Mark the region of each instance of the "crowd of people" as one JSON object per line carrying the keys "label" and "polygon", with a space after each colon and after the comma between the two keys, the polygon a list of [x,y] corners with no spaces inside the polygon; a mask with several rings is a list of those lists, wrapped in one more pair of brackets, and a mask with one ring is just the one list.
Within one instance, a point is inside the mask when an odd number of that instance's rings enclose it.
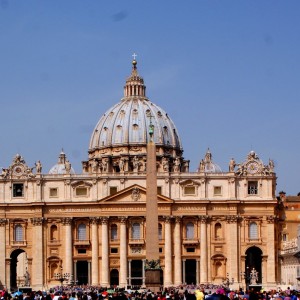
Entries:
{"label": "crowd of people", "polygon": [[288,288],[285,290],[278,289],[269,291],[252,289],[248,290],[244,290],[241,288],[238,290],[234,290],[220,286],[210,285],[202,285],[198,286],[190,285],[185,285],[185,286],[162,288],[157,292],[145,289],[119,289],[115,287],[111,289],[103,288],[99,286],[80,286],[64,287],[60,286],[53,288],[46,292],[44,291],[32,291],[23,294],[19,292],[11,294],[4,290],[0,294],[0,300],[300,300],[300,292]]}

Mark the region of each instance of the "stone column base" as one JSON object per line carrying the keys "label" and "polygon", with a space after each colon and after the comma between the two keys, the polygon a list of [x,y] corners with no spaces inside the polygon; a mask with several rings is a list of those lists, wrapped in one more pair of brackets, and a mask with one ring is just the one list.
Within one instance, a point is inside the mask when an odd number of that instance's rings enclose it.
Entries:
{"label": "stone column base", "polygon": [[152,290],[150,291],[156,292],[160,291],[161,284],[160,283],[160,278],[161,270],[159,269],[148,269],[150,270],[145,270],[145,280],[146,288]]}

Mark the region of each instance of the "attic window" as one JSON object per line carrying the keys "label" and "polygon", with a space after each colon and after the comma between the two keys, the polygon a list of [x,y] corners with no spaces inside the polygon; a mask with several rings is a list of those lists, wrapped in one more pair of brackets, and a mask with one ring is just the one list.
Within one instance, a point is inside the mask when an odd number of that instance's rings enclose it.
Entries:
{"label": "attic window", "polygon": [[76,190],[76,196],[87,196],[87,188],[85,187],[77,187]]}
{"label": "attic window", "polygon": [[111,186],[110,189],[110,195],[113,195],[117,193],[117,187],[115,186]]}
{"label": "attic window", "polygon": [[58,195],[58,188],[50,188],[50,189],[49,193],[50,197],[57,197]]}
{"label": "attic window", "polygon": [[17,184],[13,184],[13,197],[23,197],[24,195],[24,184],[22,183],[15,183]]}
{"label": "attic window", "polygon": [[184,189],[184,195],[195,195],[195,186],[185,186]]}

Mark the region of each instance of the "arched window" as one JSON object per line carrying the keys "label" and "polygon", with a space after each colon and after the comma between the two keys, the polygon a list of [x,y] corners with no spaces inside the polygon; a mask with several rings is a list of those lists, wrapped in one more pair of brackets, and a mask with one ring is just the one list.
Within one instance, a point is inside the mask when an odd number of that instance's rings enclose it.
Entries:
{"label": "arched window", "polygon": [[249,239],[258,239],[258,227],[256,222],[251,222],[249,225]]}
{"label": "arched window", "polygon": [[15,228],[15,241],[16,241],[20,242],[24,240],[23,231],[23,227],[20,225],[16,225]]}
{"label": "arched window", "polygon": [[220,223],[216,223],[215,226],[215,239],[223,238],[222,237],[222,227]]}
{"label": "arched window", "polygon": [[56,225],[52,225],[50,229],[50,239],[51,241],[56,240],[58,240],[58,230]]}
{"label": "arched window", "polygon": [[86,240],[86,225],[82,223],[78,225],[78,240]]}
{"label": "arched window", "polygon": [[116,224],[112,224],[111,227],[111,240],[117,240],[118,236],[118,228]]}
{"label": "arched window", "polygon": [[162,224],[159,223],[158,226],[158,236],[159,240],[162,240],[163,239],[162,234]]}
{"label": "arched window", "polygon": [[132,239],[139,239],[141,238],[140,231],[140,224],[138,223],[133,223],[132,226]]}
{"label": "arched window", "polygon": [[186,224],[186,238],[189,239],[193,239],[194,237],[194,224],[191,222],[190,222]]}

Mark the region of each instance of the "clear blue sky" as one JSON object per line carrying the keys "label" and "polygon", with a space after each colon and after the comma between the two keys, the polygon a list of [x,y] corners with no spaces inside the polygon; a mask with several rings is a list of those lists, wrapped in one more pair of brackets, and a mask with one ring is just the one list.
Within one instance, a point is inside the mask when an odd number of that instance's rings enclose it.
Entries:
{"label": "clear blue sky", "polygon": [[266,164],[271,157],[275,162],[278,179],[277,192],[283,190],[290,194],[300,193],[300,141],[299,136],[300,80],[300,1],[261,1],[205,0],[185,1],[132,1],[72,0],[34,1],[0,0],[0,93],[1,115],[0,146],[0,167],[8,167],[16,153],[21,153],[29,166],[33,166],[35,161],[42,160],[44,173],[56,162],[62,146],[76,171],[81,173],[81,161],[87,159],[88,144],[93,129],[102,114],[122,98],[125,80],[131,70],[132,53],[137,52],[139,74],[144,77],[147,88],[147,97],[170,114],[176,125],[182,140],[185,158],[191,160],[191,169],[195,171],[208,146],[211,150],[214,161],[227,171],[229,158],[234,157],[237,162],[242,162],[250,150],[254,150]]}

